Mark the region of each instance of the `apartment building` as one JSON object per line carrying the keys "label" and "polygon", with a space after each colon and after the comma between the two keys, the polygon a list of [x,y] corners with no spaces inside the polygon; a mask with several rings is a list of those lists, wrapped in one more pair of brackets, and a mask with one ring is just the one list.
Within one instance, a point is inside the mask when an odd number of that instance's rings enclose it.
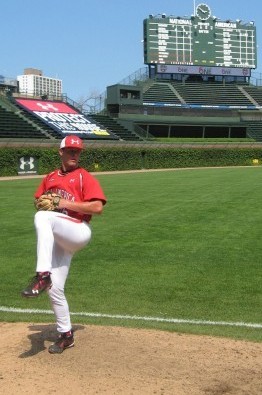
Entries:
{"label": "apartment building", "polygon": [[37,69],[32,68],[28,68],[24,70],[24,74],[17,76],[19,87],[19,92],[31,96],[49,96],[60,97],[62,94],[62,80],[48,77],[43,75],[42,71]]}

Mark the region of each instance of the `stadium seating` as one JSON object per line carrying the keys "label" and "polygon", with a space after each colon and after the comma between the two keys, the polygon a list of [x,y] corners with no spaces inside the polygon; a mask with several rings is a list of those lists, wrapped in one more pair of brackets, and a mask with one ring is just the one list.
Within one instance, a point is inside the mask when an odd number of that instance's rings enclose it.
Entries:
{"label": "stadium seating", "polygon": [[164,82],[166,83],[155,82],[144,92],[143,97],[143,102],[146,103],[165,103],[180,104],[182,103],[178,95],[177,91],[173,88],[171,84]]}
{"label": "stadium seating", "polygon": [[250,121],[252,122],[248,122],[247,135],[248,137],[252,138],[257,141],[262,141],[262,121],[258,121],[254,122]]}
{"label": "stadium seating", "polygon": [[229,84],[225,85],[217,83],[205,83],[193,82],[184,84],[177,82],[172,82],[172,85],[174,88],[184,100],[186,104],[197,105],[229,106],[252,106],[254,105],[243,93],[238,86],[233,84]]}
{"label": "stadium seating", "polygon": [[256,87],[244,81],[223,83],[218,81],[181,81],[170,79],[151,80],[151,84],[145,82],[143,89],[143,100],[144,110],[135,107],[121,106],[118,118],[125,119],[131,119],[130,114],[133,114],[134,123],[144,129],[148,134],[152,133],[156,137],[239,137],[243,138],[247,137],[252,138],[258,141],[262,141],[262,119],[260,122],[260,108],[262,104],[262,87]]}
{"label": "stadium seating", "polygon": [[121,139],[127,141],[136,141],[143,140],[143,139],[133,132],[130,131],[117,122],[117,120],[107,115],[95,114],[89,114],[88,117],[89,119],[95,121],[103,130],[103,128],[113,132],[115,134]]}
{"label": "stadium seating", "polygon": [[41,130],[36,128],[35,126],[25,119],[21,117],[19,113],[12,112],[12,111],[5,108],[0,104],[0,138],[18,138],[41,139],[49,139],[50,137],[44,134]]}
{"label": "stadium seating", "polygon": [[255,100],[258,105],[261,106],[262,106],[262,87],[258,86],[260,87],[249,85],[245,86],[242,89],[246,92],[251,96],[253,100]]}
{"label": "stadium seating", "polygon": [[[114,102],[116,111],[110,112],[109,108],[100,109],[97,113],[85,114],[88,120],[96,124],[102,129],[106,129],[114,134],[114,138],[122,141],[135,142],[144,141],[145,138],[164,137],[190,137],[193,132],[192,137],[212,137],[212,129],[215,138],[219,128],[223,128],[222,137],[232,136],[237,137],[250,137],[258,141],[262,141],[262,120],[260,114],[262,103],[262,87],[244,83],[229,83],[200,81],[158,80],[149,78],[138,83],[142,93],[142,100],[140,104],[134,103]],[[32,114],[17,105],[13,97],[0,96],[0,138],[16,139],[21,138],[32,139],[55,140],[61,138],[61,134]],[[72,106],[69,99],[65,98],[66,103]],[[105,136],[104,140],[112,139]],[[91,138],[84,135],[83,138]],[[187,127],[191,132],[186,131]]]}
{"label": "stadium seating", "polygon": [[[0,95],[0,138],[17,139],[37,139],[52,140],[61,139],[61,134],[50,126],[45,123],[35,116],[16,104],[14,99]],[[92,122],[93,121],[102,129],[106,129],[112,132],[113,135],[102,137],[106,140],[111,139],[117,140],[118,138],[127,141],[137,141],[144,140],[135,133],[129,130],[110,117],[101,115],[92,115],[88,114],[87,118]],[[88,139],[88,135],[80,135],[84,139]]]}
{"label": "stadium seating", "polygon": [[225,106],[242,107],[252,107],[262,105],[262,89],[245,84],[241,85],[231,84],[224,85],[221,83],[212,83],[190,82],[184,83],[170,80],[165,82],[156,81],[152,84],[144,91],[143,98],[143,103],[166,103],[170,105],[184,104],[193,105]]}

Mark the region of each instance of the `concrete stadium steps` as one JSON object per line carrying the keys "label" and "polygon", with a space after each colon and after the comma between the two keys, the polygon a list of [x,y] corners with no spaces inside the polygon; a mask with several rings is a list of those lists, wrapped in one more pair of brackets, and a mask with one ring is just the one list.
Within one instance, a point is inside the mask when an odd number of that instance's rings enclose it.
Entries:
{"label": "concrete stadium steps", "polygon": [[49,138],[39,130],[33,125],[29,123],[25,120],[17,115],[16,113],[6,109],[5,107],[2,107],[0,102],[0,138],[24,138],[45,139]]}
{"label": "concrete stadium steps", "polygon": [[102,129],[106,129],[112,132],[113,133],[121,139],[127,141],[138,141],[142,140],[138,135],[131,131],[126,128],[120,124],[113,118],[106,115],[94,114],[88,114],[88,119],[93,121],[99,125]]}
{"label": "concrete stadium steps", "polygon": [[0,113],[1,111],[0,137],[7,138],[21,138],[46,139],[55,138],[55,131],[50,128],[43,123],[34,116],[17,105],[13,98],[0,95]]}
{"label": "concrete stadium steps", "polygon": [[262,88],[261,86],[257,87],[258,86],[253,86],[249,85],[251,86],[243,86],[242,89],[246,91],[257,103],[260,106],[262,106]]}
{"label": "concrete stadium steps", "polygon": [[143,97],[143,102],[154,103],[158,102],[177,104],[182,104],[182,103],[178,97],[178,96],[170,84],[166,82],[162,83],[158,82],[155,82],[144,92]]}
{"label": "concrete stadium steps", "polygon": [[197,105],[217,105],[224,106],[222,105],[231,106],[252,106],[254,105],[240,90],[237,85],[232,84],[225,85],[217,83],[201,83],[197,82],[185,83],[177,82],[173,81],[172,84],[174,88],[184,100],[185,100],[186,104]]}
{"label": "concrete stadium steps", "polygon": [[252,138],[257,141],[258,141],[262,142],[262,122],[257,121],[255,122],[248,122],[247,133],[247,137]]}
{"label": "concrete stadium steps", "polygon": [[46,138],[60,139],[61,137],[58,132],[53,129],[48,125],[39,119],[34,115],[25,110],[19,106],[15,104],[14,104],[21,112],[26,119],[35,125],[36,128],[40,129],[42,133],[46,136]]}

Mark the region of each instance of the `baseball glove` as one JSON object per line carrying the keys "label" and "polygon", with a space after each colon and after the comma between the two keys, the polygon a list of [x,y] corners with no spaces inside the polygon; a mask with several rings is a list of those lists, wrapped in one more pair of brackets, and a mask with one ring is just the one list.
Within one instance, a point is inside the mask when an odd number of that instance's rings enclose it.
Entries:
{"label": "baseball glove", "polygon": [[39,211],[54,211],[58,208],[61,197],[60,195],[47,191],[37,199],[35,199],[35,202],[34,202],[36,210]]}

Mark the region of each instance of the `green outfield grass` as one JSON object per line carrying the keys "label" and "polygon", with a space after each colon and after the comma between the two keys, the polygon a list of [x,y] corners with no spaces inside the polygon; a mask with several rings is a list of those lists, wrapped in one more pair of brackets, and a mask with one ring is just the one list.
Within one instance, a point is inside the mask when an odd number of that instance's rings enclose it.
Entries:
{"label": "green outfield grass", "polygon": [[[102,216],[92,219],[93,239],[89,246],[74,256],[66,289],[71,312],[100,313],[100,317],[84,316],[72,316],[73,323],[88,323],[153,328],[180,332],[224,336],[255,341],[262,341],[261,329],[262,319],[261,315],[262,295],[261,277],[262,235],[262,168],[258,167],[240,168],[191,169],[174,171],[143,172],[124,174],[97,175],[109,200]],[[0,273],[1,277],[0,306],[21,309],[39,309],[50,310],[49,298],[45,294],[35,300],[27,300],[20,297],[21,291],[35,271],[36,243],[33,221],[34,211],[32,194],[41,180],[35,179],[0,181],[1,225],[0,253],[1,258]],[[13,313],[0,310],[0,321],[53,322],[53,315]],[[165,322],[148,320],[147,316],[168,319],[189,320],[190,322]],[[250,323],[261,325],[257,328],[241,325]],[[241,323],[240,327],[221,323]],[[196,324],[190,320],[200,320]]]}

